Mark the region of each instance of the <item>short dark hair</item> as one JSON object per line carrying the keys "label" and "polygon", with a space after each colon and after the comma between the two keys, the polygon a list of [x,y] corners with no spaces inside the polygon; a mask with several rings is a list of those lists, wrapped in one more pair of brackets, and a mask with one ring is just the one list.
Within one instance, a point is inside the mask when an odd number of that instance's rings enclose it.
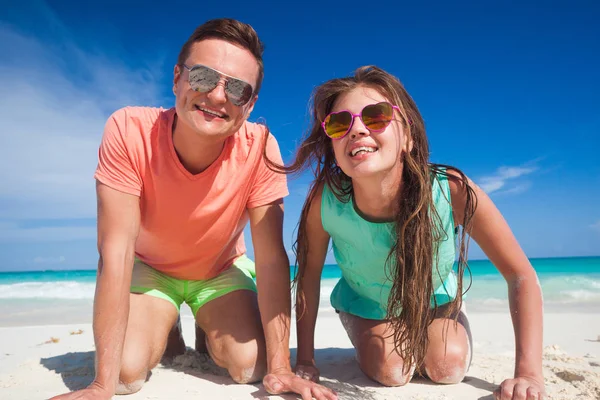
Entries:
{"label": "short dark hair", "polygon": [[257,93],[261,87],[264,75],[264,68],[262,56],[264,50],[264,46],[255,30],[248,24],[233,19],[225,18],[210,20],[199,26],[195,30],[182,47],[178,57],[178,65],[183,65],[189,56],[192,45],[197,42],[208,39],[218,39],[226,41],[239,46],[251,52],[255,58],[259,67],[259,73],[254,92]]}

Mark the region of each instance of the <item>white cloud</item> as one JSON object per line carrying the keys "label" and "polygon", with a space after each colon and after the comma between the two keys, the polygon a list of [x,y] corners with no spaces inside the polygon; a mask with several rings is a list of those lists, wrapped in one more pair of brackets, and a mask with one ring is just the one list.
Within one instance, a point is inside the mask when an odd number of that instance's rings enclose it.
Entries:
{"label": "white cloud", "polygon": [[[33,37],[0,22],[0,51],[7,56],[0,61],[0,183],[0,220],[90,218],[95,216],[96,208],[93,174],[97,163],[97,152],[106,119],[115,110],[126,105],[156,105],[161,103],[159,78],[151,73],[152,69],[139,62],[139,67],[130,67],[117,58],[111,59],[98,50],[80,48],[54,15],[48,14],[44,19],[59,33],[60,37],[50,39]],[[52,241],[95,236],[95,228],[74,227],[25,229],[7,226],[0,221],[0,241],[29,237]],[[64,235],[58,240],[54,235]],[[44,27],[39,27],[39,32],[44,31]]]}
{"label": "white cloud", "polygon": [[500,193],[506,194],[511,193],[513,194],[525,192],[531,185],[529,182],[522,182],[516,183],[515,180],[538,171],[539,167],[535,165],[529,165],[525,165],[516,167],[509,167],[503,166],[497,169],[495,174],[488,176],[481,177],[477,183],[486,193],[490,194],[502,190]]}
{"label": "white cloud", "polygon": [[496,191],[495,195],[518,194],[526,192],[532,185],[531,182],[525,182],[517,184],[513,186],[504,190]]}

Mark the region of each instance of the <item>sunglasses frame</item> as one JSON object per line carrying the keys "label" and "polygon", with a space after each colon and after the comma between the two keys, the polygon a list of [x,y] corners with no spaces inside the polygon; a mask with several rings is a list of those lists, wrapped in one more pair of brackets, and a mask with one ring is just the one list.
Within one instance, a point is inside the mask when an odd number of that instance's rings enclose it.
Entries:
{"label": "sunglasses frame", "polygon": [[[355,121],[356,117],[359,117],[364,126],[372,133],[379,133],[385,130],[390,124],[394,120],[393,115],[393,111],[396,110],[400,112],[400,108],[386,101],[375,103],[367,105],[361,109],[360,113],[356,114],[353,113],[349,110],[341,110],[337,112],[333,112],[328,114],[325,118],[321,124],[324,132],[326,136],[333,140],[339,140],[345,137],[350,131]],[[392,109],[392,117],[385,127],[379,130],[370,129],[364,122],[362,114],[363,114],[365,108],[379,105],[381,104],[388,104]],[[327,133],[326,126],[326,122],[330,116],[343,113],[345,112],[351,115],[352,119],[345,133],[341,136],[336,138],[332,137]]]}
{"label": "sunglasses frame", "polygon": [[[215,86],[206,92],[202,92],[193,88],[191,89],[200,93],[209,93],[217,87],[221,81],[221,79],[225,81],[224,85],[224,89],[227,95],[228,100],[235,106],[242,107],[249,103],[254,95],[254,90],[253,86],[249,83],[241,79],[228,75],[208,66],[201,64],[196,64],[191,66],[191,67],[184,63],[185,64],[181,64],[184,68],[188,70],[188,82],[191,88],[190,77],[190,73],[195,69],[201,67],[213,71],[219,75],[220,79],[216,82]],[[236,104],[231,98],[233,96],[228,89],[228,85],[231,80],[239,81],[249,86],[252,91],[247,101],[240,104]]]}

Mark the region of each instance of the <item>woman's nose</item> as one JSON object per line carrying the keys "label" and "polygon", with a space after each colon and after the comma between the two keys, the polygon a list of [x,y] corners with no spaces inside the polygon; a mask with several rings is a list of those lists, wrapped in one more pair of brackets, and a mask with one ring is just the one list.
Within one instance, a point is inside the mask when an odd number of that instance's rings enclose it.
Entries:
{"label": "woman's nose", "polygon": [[353,122],[349,132],[350,138],[354,138],[360,135],[367,136],[365,135],[370,135],[370,132],[364,124],[361,117],[359,115],[355,115],[354,117],[353,115]]}

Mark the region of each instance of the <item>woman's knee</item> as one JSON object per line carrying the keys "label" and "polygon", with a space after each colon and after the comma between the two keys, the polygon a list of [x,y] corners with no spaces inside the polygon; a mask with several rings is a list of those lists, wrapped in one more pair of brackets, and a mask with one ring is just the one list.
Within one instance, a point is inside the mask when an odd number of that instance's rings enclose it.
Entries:
{"label": "woman's knee", "polygon": [[406,385],[412,378],[414,371],[414,366],[405,366],[405,363],[398,357],[392,355],[387,357],[371,352],[364,352],[358,355],[360,368],[368,377],[385,386],[394,387]]}
{"label": "woman's knee", "polygon": [[438,351],[427,355],[425,362],[425,371],[428,377],[434,382],[442,384],[453,384],[460,383],[463,379],[468,369],[469,357],[468,352],[463,349],[459,346],[452,346],[448,345],[446,349],[442,351]]}

